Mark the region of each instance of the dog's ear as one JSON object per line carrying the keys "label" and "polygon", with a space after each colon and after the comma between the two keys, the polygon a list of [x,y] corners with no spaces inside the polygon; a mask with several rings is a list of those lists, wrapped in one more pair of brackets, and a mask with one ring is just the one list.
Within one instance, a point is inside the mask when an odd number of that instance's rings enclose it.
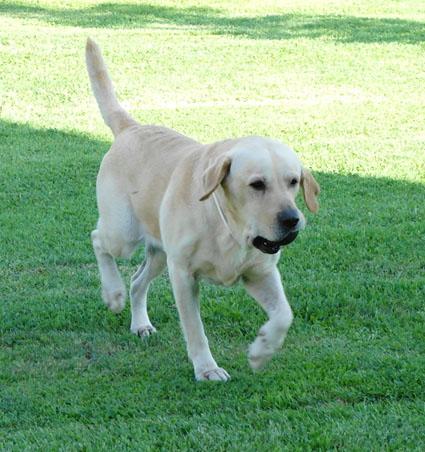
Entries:
{"label": "dog's ear", "polygon": [[309,171],[303,168],[302,170],[301,185],[305,202],[309,210],[314,213],[317,213],[319,206],[317,198],[320,192],[320,187],[312,175]]}
{"label": "dog's ear", "polygon": [[218,157],[213,164],[206,169],[202,177],[203,189],[203,194],[199,200],[203,201],[209,197],[223,180],[229,172],[231,163],[231,158],[225,154]]}

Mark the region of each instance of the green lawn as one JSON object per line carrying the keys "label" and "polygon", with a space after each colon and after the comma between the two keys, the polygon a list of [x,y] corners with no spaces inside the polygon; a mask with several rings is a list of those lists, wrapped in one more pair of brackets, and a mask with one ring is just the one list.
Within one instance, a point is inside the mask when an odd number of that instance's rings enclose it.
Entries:
{"label": "green lawn", "polygon": [[[334,0],[196,1],[107,2],[74,0],[4,1],[0,5],[0,450],[300,450],[337,448],[347,450],[425,450],[425,371],[425,3],[421,0]],[[159,334],[142,341],[129,333],[130,309],[115,317],[100,301],[99,277],[89,235],[96,221],[95,182],[98,166],[112,139],[108,128],[103,124],[89,86],[84,64],[84,44],[89,35],[102,47],[118,92],[125,106],[141,122],[167,125],[204,142],[252,134],[276,137],[294,147],[322,186],[320,215],[308,215],[309,227],[283,252],[279,268],[296,318],[283,349],[263,372],[254,375],[248,367],[245,351],[266,317],[240,286],[228,289],[202,285],[203,316],[214,357],[233,377],[228,384],[196,383],[188,360],[167,275],[152,284],[150,314]],[[142,250],[129,262],[119,263],[127,281],[144,255]]]}

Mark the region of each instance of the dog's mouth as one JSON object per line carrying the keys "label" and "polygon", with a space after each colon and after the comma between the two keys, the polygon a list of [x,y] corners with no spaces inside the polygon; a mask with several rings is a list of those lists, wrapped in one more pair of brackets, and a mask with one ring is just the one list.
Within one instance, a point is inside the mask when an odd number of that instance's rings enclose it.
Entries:
{"label": "dog's mouth", "polygon": [[287,234],[282,240],[273,242],[268,240],[263,237],[259,236],[255,237],[252,243],[254,247],[258,249],[262,252],[268,254],[274,254],[278,252],[281,246],[284,246],[289,244],[296,239],[297,235],[298,235],[298,231],[292,231]]}

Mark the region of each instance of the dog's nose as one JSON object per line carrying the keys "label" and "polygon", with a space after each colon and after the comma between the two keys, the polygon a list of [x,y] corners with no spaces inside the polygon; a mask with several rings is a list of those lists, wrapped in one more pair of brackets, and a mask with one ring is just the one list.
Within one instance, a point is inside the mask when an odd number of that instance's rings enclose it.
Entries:
{"label": "dog's nose", "polygon": [[295,209],[286,209],[278,214],[278,220],[279,224],[283,226],[287,229],[291,229],[295,228],[298,223],[300,219],[298,213]]}

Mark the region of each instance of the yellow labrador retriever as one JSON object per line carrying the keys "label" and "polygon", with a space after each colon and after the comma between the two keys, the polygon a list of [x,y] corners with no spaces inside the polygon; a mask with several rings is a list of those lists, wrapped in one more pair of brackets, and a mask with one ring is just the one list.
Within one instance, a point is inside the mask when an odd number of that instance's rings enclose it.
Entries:
{"label": "yellow labrador retriever", "polygon": [[306,204],[311,211],[317,212],[319,187],[310,173],[303,167],[293,150],[276,140],[258,137],[231,139],[205,145],[165,127],[138,124],[118,102],[99,48],[90,38],[86,47],[86,62],[92,88],[104,120],[115,136],[115,141],[102,161],[97,180],[97,198],[99,213],[97,228],[92,233],[92,241],[100,272],[103,300],[113,312],[119,313],[125,306],[126,290],[114,259],[118,257],[128,257],[144,240],[146,259],[132,278],[130,291],[132,320],[131,331],[140,336],[147,336],[156,331],[147,314],[147,295],[150,282],[167,266],[187,346],[197,380],[229,380],[229,374],[218,366],[211,353],[200,315],[198,296],[198,281],[203,278],[227,286],[241,280],[247,291],[265,310],[270,318],[261,328],[256,339],[249,348],[249,363],[254,370],[262,367],[281,346],[292,321],[292,313],[284,292],[277,266],[280,247],[293,241],[306,221],[294,202],[298,191],[302,187]]}

